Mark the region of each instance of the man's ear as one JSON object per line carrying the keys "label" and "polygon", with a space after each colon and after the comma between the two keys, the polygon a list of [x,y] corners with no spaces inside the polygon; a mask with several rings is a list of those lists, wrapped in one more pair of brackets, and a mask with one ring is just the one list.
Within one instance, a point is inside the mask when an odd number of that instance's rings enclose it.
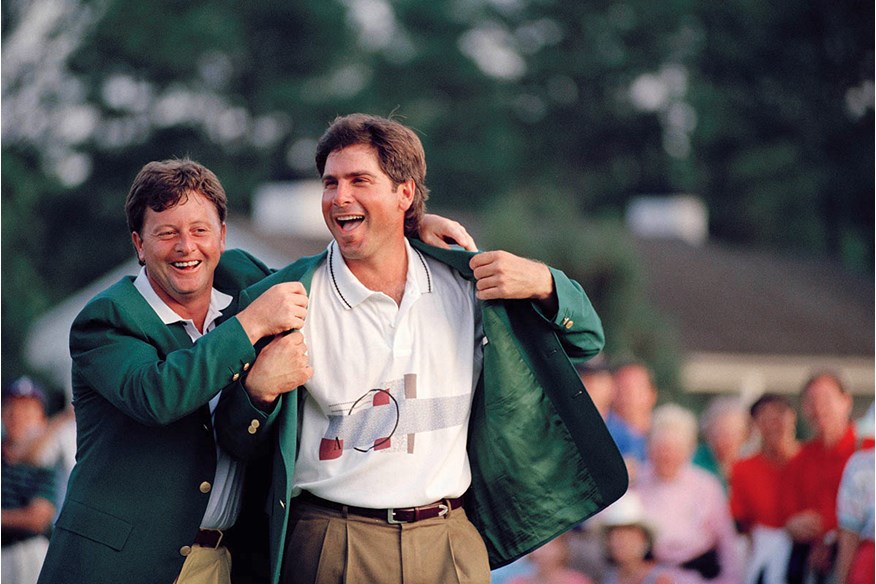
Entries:
{"label": "man's ear", "polygon": [[413,203],[414,196],[416,192],[416,182],[412,179],[408,179],[407,181],[401,182],[397,188],[397,194],[399,198],[399,209],[405,213],[410,208]]}
{"label": "man's ear", "polygon": [[133,244],[135,248],[137,254],[138,260],[141,265],[144,264],[143,244],[142,240],[137,232],[132,232],[131,235]]}

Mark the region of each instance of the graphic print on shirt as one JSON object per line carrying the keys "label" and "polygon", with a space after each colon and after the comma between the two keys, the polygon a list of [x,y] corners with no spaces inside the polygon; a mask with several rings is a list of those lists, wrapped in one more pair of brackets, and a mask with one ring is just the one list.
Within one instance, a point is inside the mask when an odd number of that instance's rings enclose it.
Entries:
{"label": "graphic print on shirt", "polygon": [[355,401],[330,405],[329,426],[320,444],[318,460],[333,460],[341,457],[345,452],[367,452],[372,451],[414,453],[415,434],[463,425],[467,414],[470,394],[441,398],[417,398],[416,374],[407,374],[403,378],[386,383],[382,388],[369,389]]}

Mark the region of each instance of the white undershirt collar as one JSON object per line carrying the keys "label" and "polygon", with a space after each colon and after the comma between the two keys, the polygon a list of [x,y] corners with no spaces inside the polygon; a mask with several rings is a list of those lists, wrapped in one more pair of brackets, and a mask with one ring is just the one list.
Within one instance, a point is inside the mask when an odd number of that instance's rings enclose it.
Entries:
{"label": "white undershirt collar", "polygon": [[[198,332],[192,320],[183,318],[170,308],[151,286],[144,265],[134,281],[135,287],[157,314],[164,324],[168,325],[178,322],[189,324],[194,331]],[[223,310],[231,304],[233,297],[212,288],[210,303],[204,323],[204,332],[208,331],[215,320],[221,316]]]}

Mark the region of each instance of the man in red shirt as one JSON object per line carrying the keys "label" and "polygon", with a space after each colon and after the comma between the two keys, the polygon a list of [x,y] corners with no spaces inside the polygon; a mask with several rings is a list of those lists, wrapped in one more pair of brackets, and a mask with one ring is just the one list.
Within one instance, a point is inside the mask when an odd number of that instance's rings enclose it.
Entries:
{"label": "man in red shirt", "polygon": [[822,372],[812,377],[804,386],[801,398],[802,413],[813,433],[813,438],[804,444],[800,451],[788,464],[785,485],[785,526],[796,544],[789,567],[788,580],[791,584],[802,582],[808,571],[814,575],[816,583],[823,582],[829,575],[832,569],[837,527],[836,500],[843,469],[847,461],[857,448],[857,442],[854,427],[851,421],[852,399],[837,376],[831,373]]}
{"label": "man in red shirt", "polygon": [[751,539],[750,556],[748,561],[745,582],[784,583],[791,546],[791,540],[784,528],[784,518],[781,507],[784,471],[790,459],[798,453],[800,446],[796,438],[796,414],[789,400],[783,396],[768,393],[760,397],[750,408],[752,420],[761,438],[761,449],[757,454],[735,463],[731,474],[730,503],[732,515],[740,532],[746,533]]}

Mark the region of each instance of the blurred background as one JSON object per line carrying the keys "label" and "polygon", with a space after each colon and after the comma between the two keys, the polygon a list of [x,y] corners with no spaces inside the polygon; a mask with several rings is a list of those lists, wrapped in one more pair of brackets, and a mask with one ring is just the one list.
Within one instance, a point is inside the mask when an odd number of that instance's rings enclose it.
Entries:
{"label": "blurred background", "polygon": [[465,223],[483,249],[501,247],[554,264],[581,281],[605,321],[609,360],[642,359],[654,369],[662,398],[697,406],[709,395],[732,392],[750,400],[766,390],[796,394],[814,367],[839,370],[862,406],[872,401],[874,342],[874,12],[872,2],[849,0],[770,3],[759,0],[667,1],[452,0],[186,1],[174,0],[4,0],[2,12],[2,384],[26,372],[55,390],[59,409],[69,388],[68,323],[88,298],[122,274],[136,271],[122,207],[127,190],[140,167],[151,160],[188,156],[215,170],[230,196],[229,243],[250,249],[275,268],[324,246],[313,160],[314,143],[335,116],[356,111],[397,116],[419,133],[428,154],[431,209]]}

